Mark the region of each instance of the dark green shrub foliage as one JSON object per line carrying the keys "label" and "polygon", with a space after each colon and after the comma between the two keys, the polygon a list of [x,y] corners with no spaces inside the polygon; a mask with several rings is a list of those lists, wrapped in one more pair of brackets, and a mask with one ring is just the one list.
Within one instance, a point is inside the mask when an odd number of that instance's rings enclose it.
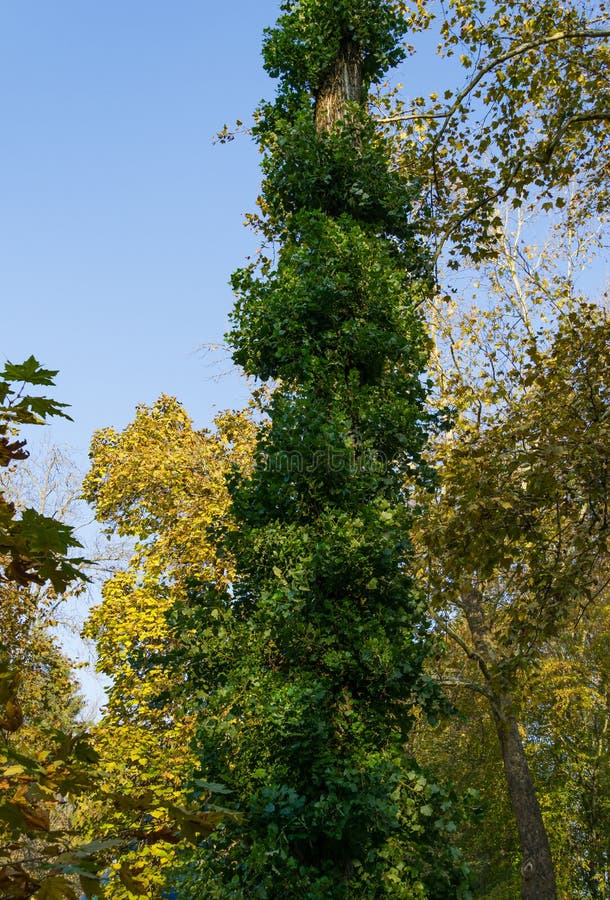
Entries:
{"label": "dark green shrub foliage", "polygon": [[346,104],[344,117],[331,132],[317,134],[314,122],[316,93],[344,40],[355,43],[362,61],[363,89],[400,58],[402,23],[392,3],[375,0],[304,0],[285,4],[278,26],[267,34],[266,68],[281,78],[278,104],[261,110],[256,135],[265,153],[263,194],[264,232],[278,244],[277,262],[239,270],[232,279],[238,297],[230,336],[235,358],[249,374],[278,384],[264,406],[270,425],[262,429],[253,477],[233,485],[233,512],[240,528],[228,541],[239,571],[232,597],[211,588],[198,594],[199,639],[190,663],[205,701],[199,731],[202,782],[224,783],[232,793],[221,799],[244,816],[239,823],[226,821],[184,869],[180,897],[295,898],[467,897],[464,875],[449,844],[451,800],[406,758],[404,748],[416,706],[432,717],[440,701],[421,668],[428,652],[424,608],[409,575],[409,479],[428,477],[419,457],[426,436],[425,383],[426,341],[417,309],[430,286],[425,256],[412,240],[408,215],[411,186],[388,168],[387,149],[358,103]]}

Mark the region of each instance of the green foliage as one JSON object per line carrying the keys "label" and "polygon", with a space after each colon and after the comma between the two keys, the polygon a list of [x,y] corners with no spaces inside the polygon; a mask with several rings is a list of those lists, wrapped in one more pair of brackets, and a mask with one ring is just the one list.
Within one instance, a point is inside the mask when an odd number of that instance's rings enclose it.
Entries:
{"label": "green foliage", "polygon": [[72,582],[81,583],[84,578],[78,567],[84,560],[66,557],[71,549],[81,546],[68,525],[19,503],[12,489],[13,464],[26,460],[25,441],[16,439],[18,426],[43,423],[48,416],[64,416],[64,404],[26,393],[26,386],[51,386],[56,372],[42,368],[32,356],[22,365],[7,363],[0,377],[0,463],[6,470],[0,497],[0,627],[4,641],[0,658],[0,893],[19,900],[31,897],[76,898],[75,886],[78,876],[95,881],[100,860],[77,840],[66,811],[76,798],[93,788],[96,756],[84,733],[78,733],[76,719],[81,707],[68,662],[49,633],[49,610]]}
{"label": "green foliage", "polygon": [[533,769],[538,783],[541,803],[549,823],[549,832],[557,863],[558,883],[567,896],[579,896],[600,900],[604,897],[610,873],[610,856],[607,839],[610,828],[610,730],[610,608],[606,589],[602,598],[582,619],[577,630],[570,629],[548,645],[528,690],[524,692],[523,715],[531,740],[529,744]]}
{"label": "green foliage", "polygon": [[[82,546],[74,536],[73,529],[31,508],[23,509],[17,518],[15,505],[0,494],[0,578],[25,586],[32,583],[43,584],[48,581],[58,593],[76,578],[84,578],[79,568],[83,561],[80,557],[68,559],[69,550]],[[26,459],[25,442],[15,437],[21,425],[42,424],[49,417],[58,416],[69,418],[63,411],[66,405],[46,398],[25,393],[26,386],[50,386],[57,372],[42,368],[33,356],[21,364],[7,363],[0,374],[0,466],[7,467],[17,461]]]}
{"label": "green foliage", "polygon": [[[291,216],[309,210],[317,210],[330,216],[348,215],[357,220],[360,225],[391,233],[395,239],[408,240],[414,230],[410,215],[411,203],[416,193],[411,183],[394,170],[388,167],[387,146],[377,133],[374,124],[361,107],[353,103],[349,108],[349,116],[329,132],[317,132],[311,114],[311,102],[306,98],[299,109],[290,116],[286,116],[272,104],[262,105],[254,131],[266,153],[262,166],[265,177],[262,189],[262,204],[269,223],[276,229]],[[420,266],[419,275],[426,275],[426,264]],[[412,257],[415,264],[421,249]],[[292,231],[297,232],[298,226],[293,222]]]}
{"label": "green foliage", "polygon": [[290,227],[298,232],[286,241],[277,267],[262,281],[252,269],[239,270],[232,279],[239,298],[233,316],[237,326],[230,336],[235,348],[235,359],[249,372],[256,372],[260,378],[280,378],[291,383],[305,370],[323,390],[320,379],[332,380],[340,373],[354,381],[351,393],[359,391],[363,383],[369,385],[369,395],[381,387],[383,369],[402,362],[408,353],[412,359],[411,370],[404,374],[402,393],[414,392],[409,381],[425,359],[425,338],[416,329],[414,307],[425,292],[426,283],[416,279],[393,244],[381,241],[347,213],[335,218],[314,208],[315,211],[292,216]]}
{"label": "green foliage", "polygon": [[267,29],[264,50],[265,69],[273,76],[280,79],[279,98],[292,93],[299,94],[306,90],[315,95],[345,40],[351,40],[357,45],[361,53],[366,81],[364,87],[380,81],[386,71],[400,62],[405,54],[399,42],[408,27],[397,5],[387,0],[286,0],[281,7],[283,12],[274,28]]}
{"label": "green foliage", "polygon": [[[259,118],[256,135],[265,154],[262,232],[280,245],[276,262],[239,271],[232,280],[238,296],[230,338],[238,361],[253,377],[279,382],[259,403],[268,420],[260,429],[251,477],[231,479],[232,513],[238,527],[223,538],[235,561],[236,575],[230,592],[219,582],[192,586],[189,609],[174,609],[175,625],[193,635],[185,659],[202,700],[197,726],[200,778],[227,786],[226,805],[242,814],[240,822],[224,821],[184,869],[176,887],[181,897],[467,897],[468,877],[452,845],[454,796],[430,782],[404,754],[415,708],[434,718],[443,704],[432,680],[421,672],[429,647],[423,601],[411,578],[407,477],[429,478],[421,457],[427,427],[425,366],[427,342],[418,309],[430,286],[426,256],[411,240],[408,211],[412,186],[388,170],[388,148],[358,109],[346,108],[347,119],[327,132],[316,132],[310,93],[318,90],[344,36],[355,42],[374,81],[399,54],[397,13],[391,4],[349,2],[337,4],[292,3],[266,41],[267,62],[282,75],[279,106]],[[294,92],[292,106],[284,104],[286,90]]]}
{"label": "green foliage", "polygon": [[[58,370],[52,370],[44,369],[32,355],[23,364],[6,363],[4,368],[0,375],[0,400],[3,405],[3,420],[13,424],[39,424],[49,417],[58,416],[70,419],[68,415],[62,411],[67,405],[47,398],[24,394],[23,390],[25,385],[40,386],[53,386]],[[21,387],[18,391],[16,387],[21,382]]]}
{"label": "green foliage", "polygon": [[[497,736],[486,698],[465,686],[447,687],[445,687],[458,714],[441,718],[432,727],[424,718],[418,719],[411,735],[410,750],[453,782],[457,791],[470,797],[475,812],[467,821],[458,822],[454,840],[470,864],[475,886],[474,896],[489,900],[512,900],[520,895],[520,857],[518,836],[510,804]],[[476,678],[476,668],[464,663],[462,650],[455,644],[449,643],[441,657],[434,662],[437,677],[459,669],[465,681],[467,676]]]}

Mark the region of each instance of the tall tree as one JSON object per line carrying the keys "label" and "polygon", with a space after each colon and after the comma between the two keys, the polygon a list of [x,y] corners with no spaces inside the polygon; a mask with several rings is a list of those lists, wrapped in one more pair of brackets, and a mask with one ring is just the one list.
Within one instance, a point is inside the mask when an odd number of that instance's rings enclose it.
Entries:
{"label": "tall tree", "polygon": [[[458,331],[445,330],[449,360],[442,384],[445,399],[458,407],[456,432],[436,445],[445,483],[426,521],[426,551],[432,602],[440,612],[439,624],[479,668],[479,680],[466,679],[489,699],[504,760],[506,775],[522,846],[523,896],[555,897],[553,868],[548,840],[520,730],[521,678],[541,661],[547,644],[578,620],[587,606],[603,595],[607,579],[608,505],[607,469],[609,438],[605,409],[608,402],[608,322],[602,310],[571,298],[569,278],[551,279],[531,265],[532,247],[521,256],[505,258],[505,293],[496,269],[497,305],[464,313]],[[544,325],[545,315],[550,315],[559,308],[555,329]],[[525,287],[518,277],[520,267],[530,280]],[[464,681],[458,667],[455,681]]]}
{"label": "tall tree", "polygon": [[367,91],[402,54],[399,44],[406,24],[393,3],[382,0],[291,0],[264,43],[265,66],[280,81],[277,101],[260,108],[255,133],[265,157],[261,228],[277,248],[277,264],[270,257],[237,272],[232,281],[238,297],[231,335],[235,361],[260,380],[275,382],[274,394],[261,405],[270,422],[260,432],[252,477],[233,481],[232,511],[239,528],[226,539],[237,562],[233,590],[214,583],[199,592],[200,646],[196,669],[204,699],[199,722],[200,784],[224,783],[241,821],[223,823],[186,869],[178,889],[180,897],[465,897],[465,877],[450,846],[451,802],[403,754],[413,711],[420,704],[432,717],[440,702],[430,679],[421,673],[429,649],[422,601],[411,577],[408,535],[411,518],[405,486],[407,472],[427,477],[421,458],[426,416],[423,377],[427,342],[417,309],[431,287],[426,255],[413,239],[409,211],[414,187],[389,166],[389,150],[364,108]]}
{"label": "tall tree", "polygon": [[[451,437],[438,443],[444,487],[431,516],[454,503],[452,530],[441,530],[429,558],[433,600],[443,612],[444,624],[470,657],[487,669],[475,685],[494,703],[498,698],[487,681],[492,671],[504,681],[513,719],[514,756],[521,755],[520,766],[504,758],[522,839],[524,896],[555,896],[553,866],[530,767],[520,745],[523,738],[520,704],[520,676],[545,655],[547,640],[573,621],[603,583],[607,540],[604,522],[604,476],[592,487],[607,458],[607,434],[596,420],[595,399],[603,405],[607,383],[607,354],[596,355],[609,339],[603,321],[591,332],[590,312],[573,308],[563,319],[554,351],[550,351],[545,320],[554,319],[571,288],[568,270],[559,278],[534,266],[535,247],[520,248],[520,258],[507,253],[498,201],[505,198],[516,211],[531,206],[554,218],[565,207],[565,232],[577,236],[580,226],[607,215],[609,111],[605,86],[610,30],[605,4],[504,1],[493,4],[450,2],[438,14],[440,55],[459,57],[464,70],[464,85],[388,109],[381,116],[389,127],[399,123],[397,158],[407,171],[421,176],[431,215],[426,224],[435,259],[463,269],[493,257],[512,285],[510,303],[493,291],[478,308],[468,309],[463,300],[460,329],[444,328],[452,313],[452,289],[429,305],[429,322],[438,353],[438,383],[445,402],[454,403],[459,411]],[[427,4],[418,4],[413,24],[427,28],[434,18]],[[578,366],[588,368],[589,388],[578,382]],[[527,290],[519,283],[518,270],[528,270]],[[441,573],[448,558],[452,559],[444,582]],[[505,752],[510,737],[498,732]],[[464,680],[462,667],[456,665],[455,678]],[[513,469],[517,455],[524,469]]]}

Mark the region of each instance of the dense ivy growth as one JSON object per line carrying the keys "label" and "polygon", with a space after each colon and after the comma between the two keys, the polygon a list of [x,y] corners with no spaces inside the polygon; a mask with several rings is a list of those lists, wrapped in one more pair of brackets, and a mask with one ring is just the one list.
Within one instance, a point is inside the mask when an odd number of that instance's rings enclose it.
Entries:
{"label": "dense ivy growth", "polygon": [[329,133],[315,131],[315,108],[324,75],[346,40],[352,43],[362,64],[363,90],[400,57],[402,25],[392,3],[373,0],[287,2],[277,27],[267,32],[265,66],[281,78],[278,105],[262,108],[256,135],[265,154],[262,207],[265,233],[277,242],[277,259],[238,271],[232,280],[238,297],[230,336],[235,358],[249,374],[276,386],[262,405],[270,424],[261,429],[253,475],[232,482],[233,516],[240,527],[226,537],[238,572],[231,593],[212,584],[193,593],[200,625],[189,663],[204,701],[198,734],[201,794],[221,784],[232,792],[221,800],[240,813],[240,821],[225,822],[185,869],[178,890],[180,897],[309,898],[468,897],[464,873],[450,844],[452,801],[405,757],[405,745],[416,708],[433,718],[441,701],[421,668],[429,651],[423,603],[409,575],[409,480],[428,478],[420,457],[426,435],[425,386],[426,339],[417,309],[430,287],[425,256],[411,239],[408,212],[412,185],[388,168],[386,147],[357,102],[345,103],[343,119]]}
{"label": "dense ivy growth", "polygon": [[350,39],[360,50],[363,63],[363,92],[373,83],[379,82],[386,71],[400,62],[405,55],[399,41],[407,31],[407,23],[397,4],[383,0],[287,0],[282,6],[282,13],[274,28],[267,29],[264,51],[264,66],[267,72],[280,80],[278,95],[280,101],[291,92],[299,95],[305,92],[314,97],[345,41]]}

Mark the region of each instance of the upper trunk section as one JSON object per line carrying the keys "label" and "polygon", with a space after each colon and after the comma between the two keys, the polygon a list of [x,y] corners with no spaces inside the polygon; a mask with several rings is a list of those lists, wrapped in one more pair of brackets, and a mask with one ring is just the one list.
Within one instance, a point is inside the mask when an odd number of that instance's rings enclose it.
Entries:
{"label": "upper trunk section", "polygon": [[316,97],[315,108],[315,124],[318,131],[330,131],[338,121],[345,117],[346,104],[350,102],[362,102],[363,79],[362,68],[362,55],[361,48],[349,39],[344,39],[337,55],[322,82]]}

